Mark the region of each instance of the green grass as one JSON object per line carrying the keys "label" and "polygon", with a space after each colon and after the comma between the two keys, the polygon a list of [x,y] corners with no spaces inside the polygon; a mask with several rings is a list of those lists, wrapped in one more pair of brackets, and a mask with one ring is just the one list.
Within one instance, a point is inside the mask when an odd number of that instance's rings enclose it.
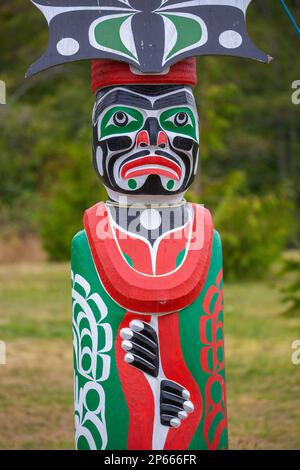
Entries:
{"label": "green grass", "polygon": [[270,284],[261,282],[233,284],[226,285],[226,306],[225,311],[226,325],[225,329],[227,369],[229,415],[231,446],[237,448],[300,449],[300,411],[299,402],[300,380],[300,366],[293,365],[291,361],[291,344],[295,339],[300,338],[300,318],[292,318],[282,315],[283,307],[279,300],[279,286],[274,283]]}
{"label": "green grass", "polygon": [[[44,265],[0,266],[0,339],[7,343],[7,365],[0,367],[0,449],[64,449],[73,447],[73,404],[70,281],[69,269],[67,265]],[[247,449],[300,449],[300,411],[299,402],[300,380],[300,367],[291,364],[291,343],[300,336],[300,318],[290,318],[282,315],[283,306],[279,303],[279,283],[257,282],[253,283],[230,283],[225,285],[225,326],[228,406],[230,443],[230,448]]]}

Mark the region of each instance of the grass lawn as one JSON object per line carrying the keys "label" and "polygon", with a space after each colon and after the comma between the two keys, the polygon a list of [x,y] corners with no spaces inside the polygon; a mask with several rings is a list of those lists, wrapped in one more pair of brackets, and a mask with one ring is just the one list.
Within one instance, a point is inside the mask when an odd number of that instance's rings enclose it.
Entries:
{"label": "grass lawn", "polygon": [[[71,315],[69,270],[67,265],[41,264],[42,265],[0,266],[0,340],[5,341],[7,346],[7,365],[0,365],[0,449],[73,449],[73,405]],[[229,417],[230,447],[240,449],[300,449],[300,367],[291,364],[291,343],[296,339],[300,339],[300,318],[288,318],[283,316],[276,282],[225,284],[225,320],[228,410]]]}

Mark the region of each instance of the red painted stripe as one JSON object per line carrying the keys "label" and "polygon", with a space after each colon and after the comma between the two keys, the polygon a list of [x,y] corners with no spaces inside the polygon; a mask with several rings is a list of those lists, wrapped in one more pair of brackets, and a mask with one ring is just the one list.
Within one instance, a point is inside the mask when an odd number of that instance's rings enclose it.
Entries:
{"label": "red painted stripe", "polygon": [[149,247],[144,241],[136,238],[131,237],[117,229],[116,230],[116,234],[120,248],[123,254],[128,255],[131,259],[133,263],[134,269],[142,273],[153,275],[153,272],[150,252]]}
{"label": "red painted stripe", "polygon": [[[130,321],[137,318],[137,314],[127,313],[120,325],[115,344],[115,354],[117,367],[122,387],[129,411],[129,425],[127,445],[128,450],[152,450],[152,440],[154,416],[154,398],[149,384],[143,373],[129,364],[125,363],[124,358],[125,353],[121,347],[122,340],[120,336],[120,330],[129,326]],[[142,320],[145,322],[150,322],[151,316],[143,316]]]}
{"label": "red painted stripe", "polygon": [[164,274],[176,269],[177,256],[187,247],[189,231],[190,231],[190,223],[183,229],[177,230],[176,232],[170,233],[163,237],[160,243],[157,251],[156,266],[156,274],[159,275]]}
{"label": "red painted stripe", "polygon": [[179,428],[169,430],[168,436],[163,450],[183,450],[187,449],[194,435],[202,417],[203,407],[201,394],[197,384],[189,370],[185,362],[182,351],[180,341],[179,322],[178,313],[175,313],[159,317],[158,321],[159,337],[163,339],[160,345],[162,367],[165,375],[168,379],[176,382],[186,388],[191,393],[191,399],[195,408],[193,413],[189,414],[187,419],[182,422]]}
{"label": "red painted stripe", "polygon": [[[208,446],[209,450],[217,450],[222,433],[227,427],[226,399],[225,383],[222,377],[218,374],[213,374],[208,380],[206,384],[205,391],[206,413],[204,422],[204,426],[203,430],[205,439]],[[212,397],[211,390],[214,383],[219,383],[221,387],[222,392],[219,403],[215,403]],[[209,439],[209,432],[213,422],[217,415],[222,415],[222,419],[218,423],[214,434],[211,441]],[[223,405],[222,401],[224,401],[225,406]]]}
{"label": "red painted stripe", "polygon": [[[223,430],[227,428],[226,395],[225,383],[220,373],[225,368],[224,350],[223,333],[220,339],[217,339],[218,330],[223,330],[223,321],[220,315],[223,311],[223,291],[221,284],[223,273],[221,269],[216,278],[216,284],[211,285],[207,291],[203,303],[203,309],[206,315],[203,315],[200,320],[200,339],[204,346],[201,351],[200,356],[200,363],[203,370],[210,375],[205,386],[205,413],[203,431],[206,442],[209,449],[214,450],[219,447],[219,443]],[[215,402],[212,396],[212,388],[217,382],[221,388],[221,394],[218,402]],[[210,441],[209,435],[213,421],[218,417],[219,421],[213,436]],[[223,351],[223,359],[219,362],[218,355],[218,350],[220,347]],[[208,327],[210,331],[210,335],[208,335]]]}
{"label": "red painted stripe", "polygon": [[154,174],[166,177],[173,180],[178,181],[180,179],[177,173],[175,174],[171,171],[168,169],[162,166],[155,166],[142,165],[134,169],[130,170],[125,173],[124,178],[127,179],[138,177],[141,176]]}
{"label": "red painted stripe", "polygon": [[137,168],[143,165],[158,165],[163,166],[172,170],[177,173],[179,180],[182,173],[181,167],[175,162],[165,157],[157,155],[155,156],[149,155],[131,160],[123,165],[121,168],[121,177],[127,178],[126,173],[130,170]]}

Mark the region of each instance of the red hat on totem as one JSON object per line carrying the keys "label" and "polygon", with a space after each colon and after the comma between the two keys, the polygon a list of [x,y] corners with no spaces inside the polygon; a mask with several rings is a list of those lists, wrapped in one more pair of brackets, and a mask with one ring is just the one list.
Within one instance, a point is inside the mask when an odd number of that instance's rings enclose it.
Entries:
{"label": "red hat on totem", "polygon": [[192,57],[181,61],[168,68],[166,71],[160,74],[145,74],[140,72],[135,68],[127,63],[104,59],[92,61],[91,70],[92,91],[95,93],[100,89],[111,86],[122,85],[156,85],[160,84],[165,85],[172,85],[177,84],[186,85],[194,87],[197,83],[196,62],[196,58]]}

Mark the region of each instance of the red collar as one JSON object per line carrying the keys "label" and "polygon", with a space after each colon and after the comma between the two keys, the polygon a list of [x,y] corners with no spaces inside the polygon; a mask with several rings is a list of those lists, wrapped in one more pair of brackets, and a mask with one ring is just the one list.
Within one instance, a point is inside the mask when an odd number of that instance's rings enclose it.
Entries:
{"label": "red collar", "polygon": [[185,260],[178,269],[162,276],[147,276],[140,273],[131,268],[124,258],[118,247],[113,234],[105,204],[99,203],[86,211],[84,218],[84,224],[96,269],[106,291],[117,303],[129,311],[144,313],[167,313],[180,310],[191,304],[199,295],[205,282],[209,267],[213,234],[213,226],[210,212],[201,206],[195,204],[191,206],[194,214],[192,237]]}

